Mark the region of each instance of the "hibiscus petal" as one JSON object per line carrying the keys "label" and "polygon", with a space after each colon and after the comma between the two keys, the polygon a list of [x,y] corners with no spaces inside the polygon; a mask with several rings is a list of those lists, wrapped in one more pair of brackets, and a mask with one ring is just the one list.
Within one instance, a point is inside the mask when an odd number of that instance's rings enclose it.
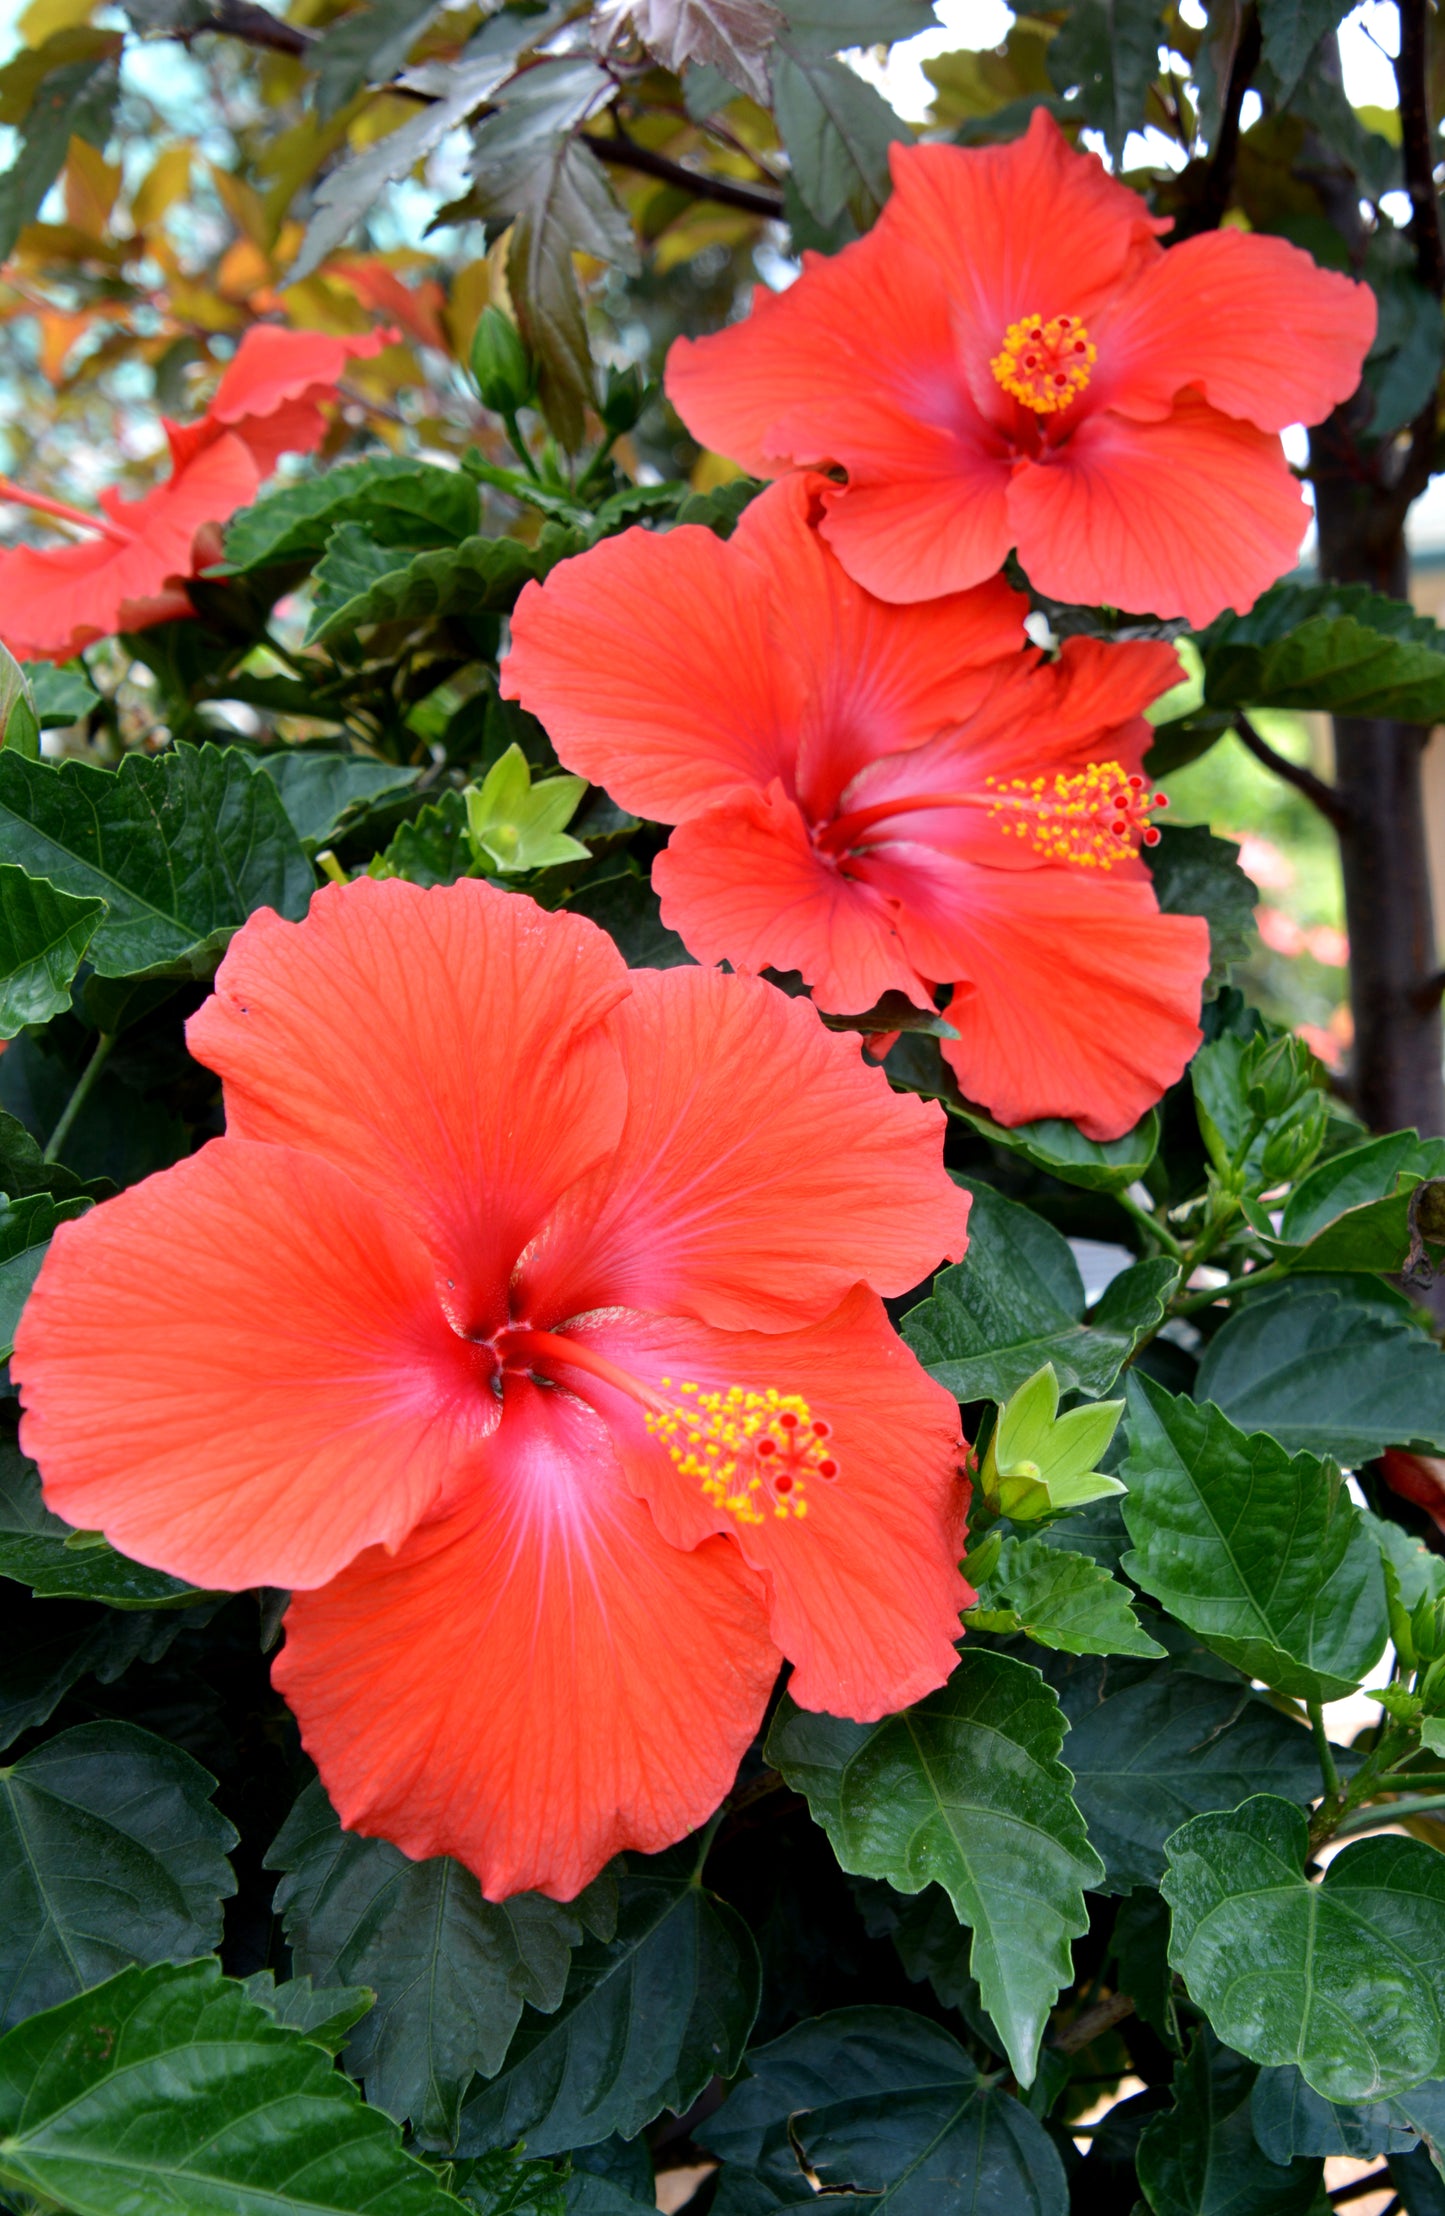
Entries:
{"label": "hibiscus petal", "polygon": [[1000,442],[980,425],[954,433],[915,425],[881,412],[872,420],[866,452],[861,438],[846,442],[853,456],[849,484],[830,495],[822,533],[849,574],[880,600],[912,604],[974,588],[1000,568],[1012,544],[1008,499],[1013,461]]}
{"label": "hibiscus petal", "polygon": [[957,1566],[964,1547],[967,1502],[957,1404],[924,1371],[895,1333],[877,1296],[860,1284],[824,1322],[785,1334],[725,1333],[669,1317],[607,1318],[573,1333],[652,1385],[664,1376],[714,1389],[734,1385],[800,1395],[832,1429],[825,1449],[839,1464],[836,1478],[804,1477],[805,1515],[779,1517],[765,1498],[761,1523],[742,1522],[704,1497],[699,1481],[675,1465],[635,1404],[588,1382],[589,1394],[604,1402],[627,1476],[648,1501],[664,1535],[678,1545],[695,1545],[708,1532],[728,1533],[767,1582],[771,1636],[796,1668],[788,1690],[801,1705],[865,1721],[896,1711],[943,1683],[955,1666],[960,1613],[974,1598]]}
{"label": "hibiscus petal", "polygon": [[229,1129],[240,1135],[325,1155],[419,1230],[443,1266],[459,1330],[491,1329],[505,1321],[505,1287],[517,1254],[571,1181],[606,1155],[621,1127],[626,1095],[621,1063],[601,1020],[628,992],[628,974],[610,939],[579,916],[549,914],[524,897],[473,881],[426,891],[403,882],[360,880],[345,888],[323,888],[300,925],[262,910],[236,935],[218,973],[215,993],[187,1026],[191,1052],[223,1078]]}
{"label": "hibiscus petal", "polygon": [[[1007,1125],[1055,1115],[1075,1119],[1088,1137],[1102,1142],[1124,1134],[1180,1074],[1198,1045],[1200,989],[1210,961],[1208,924],[1200,917],[1160,914],[1150,884],[1060,867],[1018,872],[969,869],[951,944],[959,983],[946,1015],[960,1037],[942,1044],[964,1092]],[[935,941],[926,949],[941,965],[951,948]],[[914,944],[912,918],[902,921],[905,939]]]}
{"label": "hibiscus petal", "polygon": [[611,1020],[627,1069],[629,1113],[616,1153],[568,1194],[518,1272],[517,1314],[547,1328],[598,1306],[680,1310],[724,1328],[785,1329],[824,1314],[861,1278],[886,1295],[910,1290],[945,1256],[963,1253],[968,1199],[949,1179],[941,1163],[942,1111],[934,1104],[893,1092],[881,1070],[864,1066],[858,1037],[826,1031],[812,1006],[756,979],[684,968],[633,974],[633,994]]}
{"label": "hibiscus petal", "polygon": [[[1049,464],[1020,470],[1008,493],[1019,558],[1036,589],[1059,599],[1088,604],[1104,601],[1165,617],[1182,616],[1199,629],[1230,605],[1241,612],[1294,563],[1310,514],[1276,437],[1221,413],[1186,393],[1162,421],[1134,421],[1108,411],[1089,416]],[[1189,499],[1181,505],[1177,488],[1187,482]]]}
{"label": "hibiscus petal", "polygon": [[25,1407],[22,1442],[41,1467],[48,1505],[81,1528],[99,1528],[125,1553],[209,1588],[323,1583],[364,1547],[399,1543],[496,1416],[492,1396],[466,1387],[464,1350],[442,1318],[431,1261],[418,1241],[338,1170],[318,1158],[226,1137],[58,1230],[20,1323],[13,1365]]}
{"label": "hibiscus petal", "polygon": [[351,361],[373,357],[394,339],[392,332],[375,332],[359,336],[340,336],[257,323],[246,331],[235,355],[225,371],[207,413],[212,421],[239,428],[249,439],[257,419],[267,418],[290,402],[317,397],[319,388],[331,392]]}
{"label": "hibiscus petal", "polygon": [[557,566],[544,583],[527,585],[512,617],[512,648],[501,667],[502,691],[543,720],[566,766],[605,787],[619,805],[657,821],[675,823],[737,784],[765,784],[775,775],[791,776],[802,697],[793,665],[772,652],[768,636],[768,577],[746,554],[702,527],[684,526],[663,536],[635,528]]}
{"label": "hibiscus petal", "polygon": [[1277,433],[1293,422],[1316,423],[1354,392],[1377,325],[1376,299],[1369,286],[1317,266],[1307,254],[1280,238],[1224,229],[1191,237],[1149,265],[1111,311],[1099,333],[1100,355],[1089,397],[1124,413],[1163,414],[1183,387],[1195,385],[1212,408]]}
{"label": "hibiscus petal", "polygon": [[451,1853],[475,1872],[489,1898],[531,1888],[569,1899],[621,1848],[657,1851],[703,1822],[721,1800],[761,1720],[780,1659],[767,1633],[759,1580],[721,1538],[684,1553],[665,1543],[645,1508],[624,1492],[602,1420],[568,1394],[510,1382],[504,1421],[480,1461],[477,1483],[453,1513],[419,1528],[394,1557],[372,1549],[323,1590],[293,1600],[273,1680],[299,1716],[303,1740],[346,1827],[390,1839],[415,1858]]}
{"label": "hibiscus petal", "polygon": [[729,961],[736,969],[800,971],[821,1006],[844,1013],[868,1010],[890,989],[902,992],[921,1007],[932,1007],[931,994],[903,952],[888,903],[871,890],[843,876],[817,853],[799,810],[775,782],[767,793],[744,791],[679,827],[653,866],[653,881],[661,897],[662,917],[702,963]]}

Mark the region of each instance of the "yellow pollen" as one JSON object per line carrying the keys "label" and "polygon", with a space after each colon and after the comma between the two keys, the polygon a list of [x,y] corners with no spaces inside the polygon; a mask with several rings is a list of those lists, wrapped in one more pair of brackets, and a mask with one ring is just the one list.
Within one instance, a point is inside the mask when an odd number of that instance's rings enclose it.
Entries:
{"label": "yellow pollen", "polygon": [[1142,775],[1126,773],[1117,760],[1088,764],[1083,772],[1005,781],[990,776],[984,781],[993,796],[989,812],[1003,833],[1024,838],[1047,859],[1105,871],[1137,854],[1140,846],[1157,846],[1161,834],[1149,819],[1153,811],[1168,806],[1167,796],[1151,793]]}
{"label": "yellow pollen", "polygon": [[998,382],[1026,407],[1041,415],[1056,412],[1068,407],[1088,383],[1097,352],[1082,321],[1066,314],[1047,319],[1032,314],[1008,326],[1001,352],[991,360],[991,369]]}
{"label": "yellow pollen", "polygon": [[[747,1525],[763,1525],[769,1512],[779,1520],[807,1515],[806,1481],[814,1477],[832,1482],[838,1475],[838,1463],[827,1447],[832,1427],[813,1415],[806,1399],[769,1388],[759,1391],[735,1384],[715,1389],[685,1381],[676,1388],[679,1398],[644,1416],[647,1430],[662,1441],[671,1460],[685,1476],[697,1481],[706,1499]],[[663,1377],[661,1387],[670,1394],[673,1381]]]}

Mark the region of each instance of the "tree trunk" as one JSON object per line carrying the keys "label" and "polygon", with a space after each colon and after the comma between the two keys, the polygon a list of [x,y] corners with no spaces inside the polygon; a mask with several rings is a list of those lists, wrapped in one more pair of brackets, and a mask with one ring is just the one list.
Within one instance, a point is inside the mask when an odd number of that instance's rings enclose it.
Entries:
{"label": "tree trunk", "polygon": [[[1415,1126],[1424,1137],[1445,1134],[1445,1090],[1439,970],[1425,831],[1423,761],[1429,728],[1390,720],[1340,717],[1334,718],[1335,768],[1355,1028],[1353,1103],[1374,1131]],[[1408,567],[1399,492],[1377,482],[1378,458],[1361,455],[1342,410],[1314,436],[1312,460],[1319,526],[1321,574],[1331,582],[1361,582],[1398,599],[1408,598]]]}

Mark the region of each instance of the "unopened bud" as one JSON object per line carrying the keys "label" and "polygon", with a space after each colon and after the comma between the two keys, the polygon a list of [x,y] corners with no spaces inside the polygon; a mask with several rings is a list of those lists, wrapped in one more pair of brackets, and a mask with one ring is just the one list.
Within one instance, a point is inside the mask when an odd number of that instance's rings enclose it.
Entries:
{"label": "unopened bud", "polygon": [[484,406],[497,415],[510,416],[532,400],[536,386],[535,366],[515,325],[501,309],[493,305],[483,311],[473,336],[470,359],[472,373]]}

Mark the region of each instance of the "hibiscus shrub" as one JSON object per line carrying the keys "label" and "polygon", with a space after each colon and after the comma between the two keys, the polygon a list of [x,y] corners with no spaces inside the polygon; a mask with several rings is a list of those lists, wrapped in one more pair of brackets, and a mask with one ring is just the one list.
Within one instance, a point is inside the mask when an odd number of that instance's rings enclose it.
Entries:
{"label": "hibiscus shrub", "polygon": [[[15,2216],[622,2216],[652,2208],[753,2216],[833,2200],[913,2216],[1320,2216],[1341,2155],[1410,2216],[1445,2206],[1445,1354],[1430,1303],[1445,1255],[1445,1136],[1368,1128],[1303,1041],[1245,1000],[1253,891],[1226,840],[1170,824],[1154,781],[1273,705],[1420,732],[1445,709],[1445,641],[1398,599],[1289,572],[1307,516],[1278,434],[1303,420],[1386,495],[1433,445],[1440,340],[1418,191],[1408,237],[1378,211],[1401,172],[1338,91],[1327,8],[1183,15],[1082,0],[939,72],[939,130],[917,145],[837,52],[921,27],[912,2],[500,10],[466,44],[386,0],[312,33],[251,9],[144,5],[152,34],[249,38],[316,73],[324,116],[414,59],[393,109],[266,252],[295,281],[242,336],[207,405],[168,425],[168,476],[95,512],[5,482],[37,536],[0,556],[0,1747],[0,2205]],[[354,386],[441,311],[365,261],[349,272],[377,327],[333,329],[306,286],[376,191],[475,116],[474,216],[508,232],[508,281],[467,329],[470,421],[345,440]],[[708,178],[731,222],[811,254],[790,289],[667,349],[664,404],[638,371],[594,371],[573,248],[624,263],[634,243],[600,160],[678,196]],[[24,143],[0,229],[34,275],[50,154],[93,188],[123,33],[66,23],[0,79]],[[1150,121],[1192,158],[1145,196],[1116,173],[1127,134]],[[680,463],[690,479],[642,466],[648,414]],[[664,242],[679,207],[635,204],[644,239]]]}

